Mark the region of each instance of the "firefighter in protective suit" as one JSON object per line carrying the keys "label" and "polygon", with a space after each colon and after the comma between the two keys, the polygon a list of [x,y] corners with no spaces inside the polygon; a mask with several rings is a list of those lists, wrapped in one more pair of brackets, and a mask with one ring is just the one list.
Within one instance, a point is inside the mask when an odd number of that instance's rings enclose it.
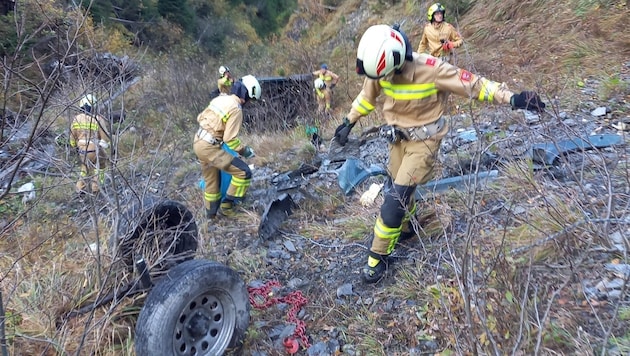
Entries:
{"label": "firefighter in protective suit", "polygon": [[463,43],[462,37],[456,29],[451,24],[444,21],[445,9],[443,5],[439,3],[435,3],[429,7],[427,14],[428,22],[424,27],[423,32],[418,49],[418,53],[427,53],[447,61],[452,64],[453,62],[453,49],[460,47]]}
{"label": "firefighter in protective suit", "polygon": [[[203,112],[198,115],[199,128],[194,136],[193,149],[201,164],[202,175],[205,182],[204,197],[204,203],[207,217],[212,219],[219,213],[226,216],[234,215],[234,204],[243,199],[250,184],[252,176],[252,172],[248,166],[240,157],[247,158],[255,157],[253,149],[243,144],[238,136],[243,120],[242,106],[251,99],[258,100],[261,96],[261,87],[257,79],[250,74],[233,83],[231,95],[220,95],[212,100]],[[221,201],[221,170],[231,175],[231,181],[223,201]],[[241,156],[236,157],[221,148],[224,144]]]}
{"label": "firefighter in protective suit", "polygon": [[357,73],[366,76],[362,90],[353,102],[350,111],[335,131],[335,139],[342,145],[346,144],[350,131],[359,119],[374,111],[378,95],[385,94],[382,111],[386,124],[381,129],[381,134],[390,142],[390,155],[387,169],[392,180],[390,188],[385,191],[385,197],[373,229],[374,233],[372,244],[367,257],[367,264],[362,271],[363,281],[373,284],[382,278],[387,266],[387,258],[399,240],[413,237],[415,233],[409,226],[411,217],[416,215],[414,196],[417,185],[427,183],[433,176],[434,166],[441,141],[449,129],[446,121],[442,116],[445,110],[445,100],[450,93],[483,101],[512,105],[513,109],[543,110],[545,105],[535,92],[527,91],[516,94],[510,91],[503,85],[454,66],[427,54],[412,53],[407,36],[395,26],[377,25],[367,29],[359,42],[357,54]]}
{"label": "firefighter in protective suit", "polygon": [[328,65],[326,64],[322,64],[319,70],[312,72],[313,76],[323,81],[324,85],[320,90],[323,95],[324,103],[325,103],[324,110],[326,112],[330,112],[332,105],[332,92],[334,88],[337,84],[339,80],[339,76],[333,72],[329,70]]}
{"label": "firefighter in protective suit", "polygon": [[233,78],[230,71],[229,67],[225,66],[220,66],[219,71],[220,76],[217,82],[218,89],[220,94],[231,94],[231,88],[234,82]]}
{"label": "firefighter in protective suit", "polygon": [[316,96],[318,107],[318,114],[323,114],[327,112],[329,108],[330,102],[330,92],[326,90],[326,85],[323,79],[318,78],[314,80],[314,89]]}
{"label": "firefighter in protective suit", "polygon": [[90,192],[94,194],[99,193],[99,184],[104,184],[104,174],[108,159],[107,152],[110,145],[110,136],[108,132],[108,121],[103,117],[96,113],[96,106],[97,100],[92,94],[88,94],[80,100],[79,105],[82,112],[75,116],[71,124],[70,141],[70,146],[76,148],[79,155],[81,164],[80,177],[76,184],[76,191],[80,194],[87,193],[87,181],[90,181]]}

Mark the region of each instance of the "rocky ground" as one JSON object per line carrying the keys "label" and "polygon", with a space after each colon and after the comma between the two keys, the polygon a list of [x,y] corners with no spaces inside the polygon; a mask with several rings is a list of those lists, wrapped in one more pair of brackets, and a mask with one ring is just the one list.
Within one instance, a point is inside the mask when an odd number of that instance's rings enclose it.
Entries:
{"label": "rocky ground", "polygon": [[[312,162],[304,162],[310,169],[303,169],[304,175],[290,175],[295,172],[275,172],[273,167],[257,168],[250,196],[244,207],[251,219],[236,226],[228,222],[218,222],[209,235],[209,256],[240,270],[250,286],[259,287],[272,280],[280,281],[281,286],[274,289],[279,296],[299,291],[308,300],[296,316],[303,321],[310,346],[304,353],[308,355],[365,354],[366,346],[361,340],[362,332],[380,335],[382,344],[377,348],[388,354],[418,354],[437,352],[448,343],[443,334],[433,329],[428,337],[416,338],[411,335],[392,339],[383,325],[394,326],[392,330],[407,330],[400,325],[415,325],[418,321],[409,316],[409,310],[417,310],[425,302],[386,291],[408,287],[408,271],[425,265],[426,273],[418,272],[414,275],[427,278],[415,281],[418,287],[435,284],[435,278],[453,278],[452,272],[442,268],[449,245],[458,251],[467,227],[465,214],[453,206],[445,235],[435,239],[401,243],[395,251],[387,278],[373,286],[360,282],[359,271],[365,262],[373,222],[379,207],[380,198],[365,208],[358,200],[372,183],[384,183],[384,177],[374,176],[367,179],[348,195],[341,193],[336,172],[347,157],[359,158],[368,168],[372,165],[386,166],[387,146],[382,138],[359,139],[360,129],[354,129],[355,138],[344,149],[327,140]],[[565,296],[564,281],[554,277],[568,262],[561,259],[554,265],[543,263],[537,277],[543,281],[541,288],[559,289],[560,303],[575,303],[574,308],[585,310],[571,318],[595,339],[603,336],[596,319],[610,320],[609,311],[627,303],[628,294],[623,282],[630,265],[610,257],[610,246],[622,255],[627,252],[625,221],[628,217],[625,211],[627,184],[619,177],[608,178],[597,174],[578,178],[586,165],[613,171],[626,160],[626,122],[630,122],[630,105],[626,92],[607,102],[600,102],[595,97],[600,83],[587,81],[582,90],[579,107],[574,110],[565,110],[561,101],[553,101],[542,115],[486,107],[474,119],[464,111],[451,114],[451,132],[442,145],[440,179],[480,171],[498,170],[498,178],[505,175],[506,163],[531,158],[533,145],[545,143],[563,146],[562,140],[598,135],[603,138],[620,137],[615,143],[597,150],[577,150],[562,155],[551,165],[540,159],[533,162],[536,181],[553,191],[554,186],[571,187],[584,194],[583,201],[596,200],[606,192],[599,191],[606,185],[610,185],[619,208],[609,222],[621,222],[619,229],[603,240],[590,245],[591,251],[570,251],[579,265],[573,267],[571,287],[566,289],[583,295],[573,298]],[[282,303],[267,309],[253,312],[251,326],[259,337],[247,339],[248,354],[263,356],[283,353],[284,347],[280,341],[294,332],[294,324],[286,321],[287,305]],[[280,193],[289,193],[297,205],[276,233],[264,240],[259,238],[257,229],[266,200]],[[546,238],[510,246],[511,258],[520,258],[536,247],[553,245],[557,235],[547,233]],[[347,313],[359,318],[377,315],[387,322],[370,324],[377,330],[369,331],[357,330],[362,324],[343,317],[333,317],[337,313]],[[491,215],[505,209],[497,199],[488,197],[485,213]],[[445,198],[438,193],[427,196],[427,204],[443,206]],[[535,203],[531,201],[510,208],[515,215],[521,214]],[[479,154],[479,142],[482,138],[493,147]],[[585,303],[608,306],[596,312],[584,307]],[[498,214],[485,219],[487,223],[501,224]],[[609,345],[609,352],[619,354],[619,347]],[[456,189],[466,191],[466,187],[460,182]]]}
{"label": "rocky ground", "polygon": [[[386,183],[384,176],[370,176],[346,196],[339,186],[339,170],[348,158],[357,158],[365,167],[386,167],[388,146],[382,138],[360,136],[370,127],[357,125],[349,144],[342,148],[327,137],[308,161],[295,163],[296,151],[288,150],[276,162],[254,168],[254,179],[248,196],[237,219],[222,219],[208,223],[196,203],[191,206],[200,229],[198,256],[223,263],[238,271],[251,288],[265,288],[273,280],[280,284],[270,288],[282,301],[267,308],[252,310],[250,329],[245,346],[246,354],[258,356],[284,354],[288,349],[282,342],[288,335],[301,340],[302,354],[310,355],[365,354],[412,355],[437,352],[446,346],[459,352],[467,348],[454,342],[449,335],[459,335],[457,301],[438,304],[444,307],[427,311],[428,287],[460,277],[457,266],[469,235],[482,236],[490,230],[510,225],[505,216],[533,218],[530,212],[551,196],[570,202],[584,202],[576,211],[598,221],[587,224],[582,219],[557,229],[543,230],[540,238],[511,241],[501,249],[509,251],[507,259],[520,260],[531,251],[552,250],[559,256],[532,263],[538,287],[557,291],[557,303],[573,311],[570,317],[555,317],[581,327],[586,334],[583,340],[596,344],[606,337],[605,324],[613,335],[623,336],[624,321],[607,324],[628,301],[625,282],[630,264],[621,257],[627,254],[627,182],[623,173],[627,164],[626,131],[630,122],[630,101],[626,89],[605,103],[596,98],[602,83],[585,80],[576,108],[565,108],[563,101],[547,98],[548,110],[540,115],[489,106],[474,111],[474,116],[454,102],[450,117],[451,131],[443,142],[436,180],[495,171],[490,177],[491,191],[512,189],[513,169],[533,156],[532,148],[545,143],[562,147],[564,140],[595,135],[608,139],[618,137],[619,141],[611,145],[601,141],[601,149],[574,150],[550,164],[539,155],[532,163],[533,179],[543,190],[508,206],[504,197],[490,194],[481,196],[482,209],[478,220],[472,220],[463,197],[472,196],[470,188],[461,182],[451,183],[455,191],[463,192],[454,202],[449,190],[424,193],[424,204],[441,212],[446,230],[441,237],[401,242],[393,254],[387,278],[375,285],[366,285],[360,281],[359,272],[365,261],[373,224],[382,198],[378,196],[373,203],[361,204],[360,197],[374,183]],[[291,214],[261,239],[260,228],[268,203],[287,193],[294,203]],[[598,226],[604,223],[615,226],[602,236],[600,241],[587,236],[566,238],[574,228],[591,224]],[[23,175],[47,171],[55,161],[32,160],[23,166]],[[34,149],[45,153],[54,150],[55,139],[46,135]],[[593,346],[622,354],[620,347],[609,344]],[[623,80],[630,87],[630,63],[626,63]],[[476,243],[492,250],[498,247],[479,239]],[[186,185],[196,187],[198,178],[191,175]],[[288,171],[282,169],[287,161],[298,168]],[[3,148],[0,159],[11,158],[10,152]],[[304,331],[294,328],[298,321],[304,321]],[[563,343],[556,350],[575,350]],[[104,218],[111,216],[112,209],[103,209]],[[440,315],[450,305],[452,314]],[[299,303],[295,314],[290,308]]]}

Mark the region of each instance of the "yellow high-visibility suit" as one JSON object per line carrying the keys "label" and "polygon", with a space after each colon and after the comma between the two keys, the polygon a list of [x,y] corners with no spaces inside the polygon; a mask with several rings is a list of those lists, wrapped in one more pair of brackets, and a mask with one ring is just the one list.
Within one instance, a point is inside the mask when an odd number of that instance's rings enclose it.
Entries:
{"label": "yellow high-visibility suit", "polygon": [[[321,99],[323,99],[324,107],[324,111],[329,111],[332,107],[332,95],[333,87],[337,84],[339,80],[339,76],[333,72],[329,70],[323,68],[313,72],[312,71],[312,75],[323,80],[325,84],[325,88],[319,90],[323,95]],[[320,100],[319,92],[317,93],[318,97],[318,104]]]}
{"label": "yellow high-visibility suit", "polygon": [[242,199],[245,195],[251,181],[252,173],[247,164],[242,159],[233,156],[222,148],[223,144],[242,155],[246,148],[238,137],[243,119],[243,115],[239,97],[232,94],[230,95],[221,95],[213,99],[202,113],[198,115],[197,120],[199,124],[199,128],[194,136],[193,149],[201,164],[202,175],[205,182],[204,201],[208,216],[215,216],[221,204],[221,191],[220,170],[224,171],[232,176],[230,184],[226,193],[225,199],[233,202]]}
{"label": "yellow high-visibility suit", "polygon": [[347,117],[350,123],[355,123],[362,117],[374,111],[377,98],[381,93],[385,95],[382,112],[386,123],[407,130],[423,132],[423,128],[436,128],[436,123],[441,122],[439,132],[429,132],[431,136],[422,140],[402,140],[390,145],[390,153],[388,171],[393,181],[393,186],[387,193],[374,227],[374,237],[368,258],[368,265],[372,267],[377,265],[382,257],[391,254],[403,230],[408,229],[409,219],[415,213],[416,207],[414,197],[416,186],[426,183],[434,176],[434,166],[441,141],[449,129],[446,120],[441,119],[446,107],[446,100],[450,93],[483,101],[507,104],[514,93],[501,84],[473,74],[427,54],[413,53],[413,62],[406,61],[399,73],[394,72],[378,80],[366,78],[362,90],[353,102]]}
{"label": "yellow high-visibility suit", "polygon": [[86,192],[87,180],[91,180],[91,193],[95,193],[99,192],[99,184],[104,184],[104,175],[108,160],[107,149],[110,144],[110,136],[108,132],[108,121],[100,115],[89,113],[80,113],[74,117],[71,124],[70,139],[70,146],[76,148],[79,155],[81,164],[80,177],[76,184],[77,193]]}
{"label": "yellow high-visibility suit", "polygon": [[418,49],[417,53],[428,53],[435,57],[445,59],[452,64],[453,50],[443,50],[443,41],[447,41],[451,42],[454,48],[459,48],[463,43],[463,38],[455,28],[450,23],[444,22],[439,22],[427,23],[424,27],[423,32]]}

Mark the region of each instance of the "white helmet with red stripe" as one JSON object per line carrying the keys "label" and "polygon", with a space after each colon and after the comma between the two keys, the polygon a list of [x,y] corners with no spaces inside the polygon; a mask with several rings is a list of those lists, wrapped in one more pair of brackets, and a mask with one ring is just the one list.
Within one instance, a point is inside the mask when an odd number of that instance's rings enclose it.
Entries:
{"label": "white helmet with red stripe", "polygon": [[317,89],[321,89],[325,88],[325,82],[320,78],[316,78],[314,82],[314,87]]}
{"label": "white helmet with red stripe", "polygon": [[358,74],[365,75],[372,79],[382,78],[393,71],[401,68],[405,60],[406,52],[407,51],[405,37],[398,31],[387,25],[377,25],[369,27],[362,37],[359,43],[357,53],[357,63],[356,70]]}

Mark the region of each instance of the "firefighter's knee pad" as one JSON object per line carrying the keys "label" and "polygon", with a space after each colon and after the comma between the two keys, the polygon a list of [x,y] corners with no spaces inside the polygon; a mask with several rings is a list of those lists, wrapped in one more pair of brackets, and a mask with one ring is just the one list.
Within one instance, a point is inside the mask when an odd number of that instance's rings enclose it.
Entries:
{"label": "firefighter's knee pad", "polygon": [[391,227],[396,227],[400,226],[405,215],[406,211],[406,207],[409,203],[415,190],[415,186],[403,186],[392,184],[391,188],[386,193],[383,205],[381,207],[380,215],[385,225]]}
{"label": "firefighter's knee pad", "polygon": [[232,162],[231,164],[239,169],[244,172],[244,176],[243,179],[248,180],[252,179],[252,174],[251,170],[247,164],[242,160],[238,158],[235,158]]}

